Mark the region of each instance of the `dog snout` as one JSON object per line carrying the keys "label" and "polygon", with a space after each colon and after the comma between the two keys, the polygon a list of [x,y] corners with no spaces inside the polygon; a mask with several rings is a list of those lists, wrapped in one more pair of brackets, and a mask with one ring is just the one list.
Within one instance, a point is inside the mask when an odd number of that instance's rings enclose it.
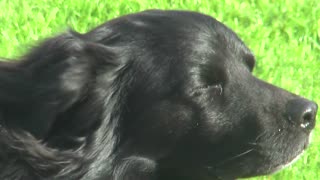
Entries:
{"label": "dog snout", "polygon": [[295,100],[290,100],[287,105],[287,117],[289,121],[295,124],[308,131],[311,131],[315,126],[315,121],[318,107],[316,103],[314,102],[303,99],[293,99]]}

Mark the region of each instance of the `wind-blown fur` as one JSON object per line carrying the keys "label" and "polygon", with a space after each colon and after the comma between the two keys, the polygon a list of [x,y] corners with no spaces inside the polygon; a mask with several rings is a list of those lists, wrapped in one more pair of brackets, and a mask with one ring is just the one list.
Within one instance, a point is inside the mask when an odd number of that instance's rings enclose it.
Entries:
{"label": "wind-blown fur", "polygon": [[6,61],[0,62],[0,180],[19,179],[114,180],[183,180],[231,179],[272,173],[291,161],[307,147],[309,134],[314,127],[317,104],[257,79],[251,75],[255,60],[251,52],[232,31],[211,17],[194,12],[174,11],[146,11],[112,20],[85,34],[70,31],[45,40],[19,60]]}

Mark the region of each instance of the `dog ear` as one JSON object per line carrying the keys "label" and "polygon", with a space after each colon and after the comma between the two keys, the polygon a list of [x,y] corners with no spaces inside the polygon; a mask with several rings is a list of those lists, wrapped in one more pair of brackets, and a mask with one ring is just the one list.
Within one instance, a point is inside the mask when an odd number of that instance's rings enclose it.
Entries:
{"label": "dog ear", "polygon": [[89,94],[95,82],[95,77],[97,73],[96,66],[106,66],[113,67],[117,65],[108,60],[110,54],[106,47],[93,43],[87,42],[81,38],[81,36],[74,33],[68,33],[47,40],[41,44],[32,51],[19,62],[13,63],[8,63],[2,67],[0,66],[0,84],[5,87],[0,90],[0,96],[2,103],[2,109],[3,117],[7,126],[25,130],[30,132],[38,138],[44,138],[59,115],[72,107],[72,106],[81,101]]}

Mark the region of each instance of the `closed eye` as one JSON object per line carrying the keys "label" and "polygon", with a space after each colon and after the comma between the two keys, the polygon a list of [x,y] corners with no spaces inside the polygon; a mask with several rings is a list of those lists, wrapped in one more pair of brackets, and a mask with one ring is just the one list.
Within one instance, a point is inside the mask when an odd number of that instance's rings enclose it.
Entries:
{"label": "closed eye", "polygon": [[219,96],[223,94],[223,89],[222,84],[215,84],[217,85],[212,85],[207,87],[210,92],[211,90],[214,95],[219,95]]}
{"label": "closed eye", "polygon": [[220,82],[219,84],[211,85],[204,86],[196,88],[194,92],[196,96],[198,94],[199,96],[199,93],[202,94],[202,92],[207,92],[212,95],[221,96],[223,93],[223,86]]}

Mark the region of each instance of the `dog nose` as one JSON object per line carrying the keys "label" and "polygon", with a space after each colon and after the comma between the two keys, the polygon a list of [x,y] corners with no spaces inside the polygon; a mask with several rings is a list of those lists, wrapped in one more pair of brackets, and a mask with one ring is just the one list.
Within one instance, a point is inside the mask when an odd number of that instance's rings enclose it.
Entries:
{"label": "dog nose", "polygon": [[295,124],[300,126],[300,127],[309,131],[311,131],[315,126],[315,120],[317,112],[318,107],[316,103],[314,102],[303,99],[295,99],[290,101],[289,101],[287,105],[287,117],[289,121]]}

